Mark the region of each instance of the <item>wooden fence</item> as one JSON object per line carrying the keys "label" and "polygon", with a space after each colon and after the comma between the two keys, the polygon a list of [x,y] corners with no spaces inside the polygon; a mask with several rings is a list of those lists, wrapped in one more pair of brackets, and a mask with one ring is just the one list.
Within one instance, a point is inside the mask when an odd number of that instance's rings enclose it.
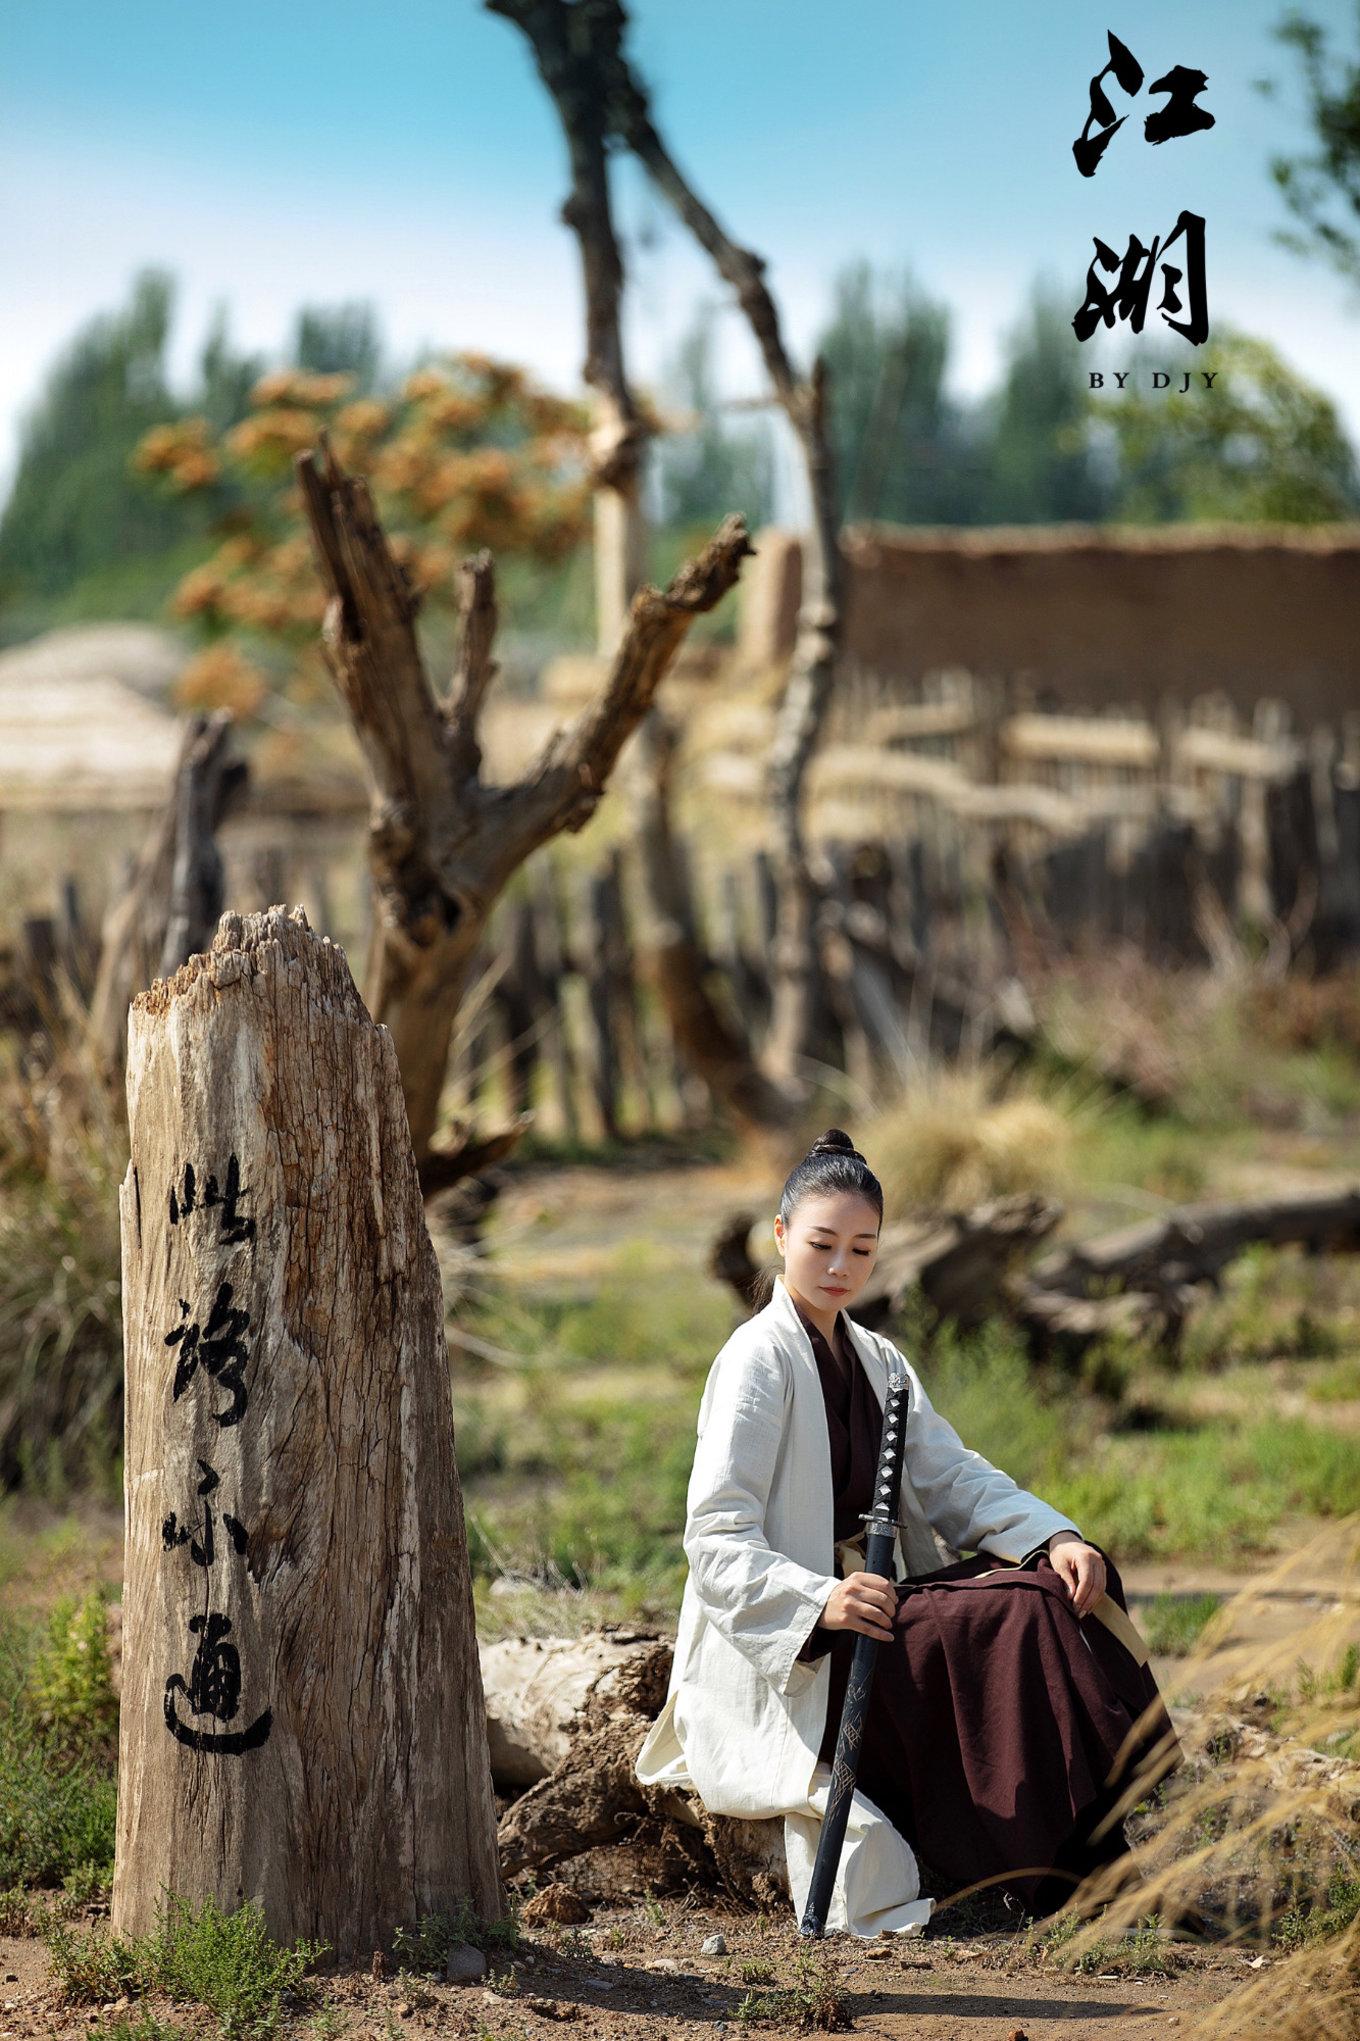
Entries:
{"label": "wooden fence", "polygon": [[[988,990],[1044,961],[1129,947],[1161,967],[1213,965],[1248,943],[1309,969],[1330,970],[1360,958],[1360,714],[1338,729],[1295,733],[1282,706],[1263,702],[1248,725],[1221,699],[1168,709],[1161,719],[1052,715],[946,676],[912,701],[877,699],[872,675],[850,674],[812,774],[809,821],[824,862],[823,948],[828,993],[818,1058],[865,1088],[994,1027],[999,1015]],[[704,1093],[682,1069],[645,975],[645,907],[631,851],[614,850],[601,871],[569,880],[548,855],[493,920],[482,998],[456,1059],[463,1101],[518,1109],[534,1102],[548,1125],[577,1138],[703,1122]],[[723,851],[723,832],[706,826],[687,839],[692,916],[718,994],[740,1016],[758,1050],[770,1016],[774,886],[767,853]],[[761,745],[699,757],[694,774],[706,795],[749,813],[760,797]]]}
{"label": "wooden fence", "polygon": [[[1220,962],[1245,941],[1307,968],[1329,970],[1360,956],[1360,714],[1336,728],[1297,733],[1281,705],[1263,702],[1247,722],[1220,699],[1167,707],[1161,717],[1058,715],[952,675],[923,686],[913,700],[851,669],[810,775],[809,834],[821,854],[826,1001],[815,1057],[862,1087],[983,1035],[996,1018],[994,990],[1045,961],[1128,946],[1161,967]],[[683,1067],[645,970],[646,905],[629,845],[584,872],[549,848],[521,875],[493,917],[476,990],[462,1014],[451,1079],[461,1106],[489,1113],[535,1107],[546,1132],[585,1142],[647,1130],[696,1129],[709,1116],[705,1088]],[[728,719],[726,739],[693,750],[679,817],[693,929],[710,962],[710,984],[759,1049],[770,1017],[774,885],[763,830],[762,763],[768,749],[755,707]],[[89,975],[91,938],[68,880],[59,912],[24,929],[31,978],[62,964],[78,978]],[[264,901],[308,892],[295,858],[278,848],[253,862],[249,884]],[[308,903],[330,927],[327,896]],[[345,931],[361,956],[363,929]]]}

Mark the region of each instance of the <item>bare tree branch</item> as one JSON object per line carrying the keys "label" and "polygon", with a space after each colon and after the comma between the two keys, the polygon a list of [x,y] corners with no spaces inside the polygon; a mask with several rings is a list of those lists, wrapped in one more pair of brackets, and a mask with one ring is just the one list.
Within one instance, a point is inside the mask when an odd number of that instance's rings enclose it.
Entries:
{"label": "bare tree branch", "polygon": [[787,353],[775,304],[765,284],[763,260],[734,242],[674,162],[652,122],[648,97],[622,52],[627,16],[619,0],[581,0],[598,20],[599,47],[610,50],[608,111],[613,130],[635,155],[734,290],[762,354],[770,379],[799,442],[809,489],[811,524],[804,556],[804,586],[795,651],[769,761],[769,787],[778,827],[778,896],[774,962],[774,1011],[767,1064],[780,1079],[793,1078],[810,1039],[819,994],[814,924],[818,895],[803,831],[802,792],[807,766],[819,738],[834,685],[843,607],[843,576],[839,539],[840,518],[832,450],[826,423],[826,368],[819,358],[806,381],[797,377]]}
{"label": "bare tree branch", "polygon": [[459,570],[461,627],[458,659],[444,712],[458,772],[475,775],[480,769],[482,756],[478,735],[478,721],[484,698],[499,668],[492,655],[498,620],[493,557],[484,549],[462,563]]}
{"label": "bare tree branch", "polygon": [[[324,446],[298,460],[298,475],[318,560],[332,594],[322,635],[329,666],[356,728],[373,786],[369,849],[376,908],[365,990],[369,1011],[393,1033],[418,1163],[424,1168],[436,1129],[454,1019],[493,906],[508,880],[533,850],[561,829],[579,829],[596,807],[623,745],[644,715],[695,615],[713,607],[732,586],[750,546],[742,520],[731,518],[665,591],[640,590],[602,697],[570,730],[559,735],[523,780],[499,788],[483,782],[476,723],[493,678],[494,576],[485,554],[464,569],[462,645],[450,701],[441,706],[430,688],[414,631],[415,599],[381,529],[366,484],[344,473]],[[430,1164],[429,1182],[455,1182],[456,1154]],[[467,1156],[484,1152],[468,1141]]]}
{"label": "bare tree branch", "polygon": [[624,626],[626,606],[644,574],[640,485],[648,432],[626,375],[620,313],[624,272],[612,218],[607,161],[608,77],[616,60],[619,26],[611,9],[595,0],[487,0],[488,10],[512,22],[528,39],[544,84],[557,110],[568,149],[571,189],[560,216],[578,238],[584,283],[587,349],[582,375],[601,399],[591,445],[597,513],[597,611],[601,647],[611,650]]}
{"label": "bare tree branch", "polygon": [[695,616],[712,609],[736,582],[742,561],[752,550],[743,519],[729,515],[696,559],[683,565],[665,591],[645,586],[633,599],[626,634],[616,654],[603,693],[569,730],[556,733],[515,794],[507,819],[507,852],[518,864],[537,845],[559,831],[578,831],[589,819],[625,741],[643,719]]}
{"label": "bare tree branch", "polygon": [[330,669],[351,716],[376,788],[400,815],[415,818],[436,798],[446,769],[446,728],[422,661],[415,630],[418,601],[378,522],[366,481],[343,473],[323,436],[318,451],[299,454],[295,468],[320,570],[332,596],[323,625],[323,642]]}

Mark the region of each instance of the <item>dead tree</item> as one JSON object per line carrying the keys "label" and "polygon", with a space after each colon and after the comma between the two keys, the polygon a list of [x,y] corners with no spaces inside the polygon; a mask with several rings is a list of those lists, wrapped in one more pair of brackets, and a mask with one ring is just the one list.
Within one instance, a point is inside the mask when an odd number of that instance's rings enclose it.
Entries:
{"label": "dead tree", "polygon": [[[623,52],[628,17],[619,0],[485,0],[489,10],[514,22],[528,38],[563,123],[576,180],[566,216],[582,240],[591,359],[618,365],[616,390],[622,387],[617,250],[608,217],[601,145],[611,139],[630,149],[735,294],[759,347],[776,400],[790,422],[802,456],[810,505],[798,633],[769,761],[769,792],[776,828],[777,909],[774,948],[774,1011],[762,1069],[744,1080],[749,1093],[798,1087],[817,1020],[822,990],[816,927],[819,892],[804,829],[804,784],[834,688],[843,604],[838,502],[826,410],[826,370],[820,358],[805,379],[792,366],[760,258],[733,241],[675,163],[654,125],[647,95]],[[663,970],[662,992],[676,981]]]}
{"label": "dead tree", "polygon": [[133,1002],[127,1077],[132,1156],[122,1190],[127,1536],[114,1924],[124,1934],[150,1929],[163,1883],[194,1902],[257,1900],[275,1937],[322,1936],[342,1958],[367,1958],[421,1914],[470,1907],[489,1920],[504,1912],[468,1556],[456,1468],[439,1269],[427,1231],[392,1037],[366,1014],[340,949],[310,932],[302,909],[223,917],[212,947]]}
{"label": "dead tree", "polygon": [[624,274],[612,218],[607,159],[609,132],[605,72],[616,34],[606,12],[595,6],[543,4],[543,0],[488,0],[489,10],[511,20],[529,39],[541,78],[558,112],[568,151],[572,189],[561,210],[562,221],[575,233],[580,250],[585,302],[586,346],[583,379],[597,392],[597,423],[590,439],[595,513],[596,628],[599,650],[611,654],[623,633],[631,600],[645,573],[645,521],[640,500],[648,429],[626,375],[620,313]]}
{"label": "dead tree", "polygon": [[477,722],[494,674],[495,607],[492,562],[486,553],[464,568],[462,648],[450,695],[440,700],[429,683],[416,634],[417,597],[384,537],[365,481],[345,474],[324,445],[298,458],[297,473],[321,571],[330,593],[322,635],[327,661],[364,753],[372,784],[369,850],[375,913],[366,974],[366,1004],[395,1041],[415,1151],[422,1168],[429,1162],[456,1011],[493,905],[512,875],[538,847],[561,831],[578,831],[593,815],[625,741],[645,715],[695,615],[712,608],[734,584],[750,544],[741,518],[728,517],[697,559],[684,565],[665,591],[644,586],[634,599],[602,693],[567,731],[557,731],[520,782],[502,787],[484,781]]}
{"label": "dead tree", "polygon": [[667,1016],[672,1036],[685,1064],[703,1080],[715,1105],[753,1131],[778,1133],[794,1125],[806,1099],[801,1087],[766,1074],[752,1048],[741,1014],[721,1002],[714,988],[719,976],[698,935],[686,878],[686,865],[672,828],[670,789],[677,742],[674,724],[655,708],[638,734],[639,766],[631,791],[636,822],[636,844],[649,923],[646,938],[646,962]]}
{"label": "dead tree", "polygon": [[230,753],[231,716],[220,711],[192,716],[185,729],[173,785],[165,807],[155,819],[125,888],[113,899],[104,916],[97,973],[89,1013],[90,1036],[100,1065],[111,1078],[121,1078],[130,1000],[157,977],[168,977],[190,956],[206,946],[224,906],[222,861],[216,843],[216,830],[246,784],[248,767]]}

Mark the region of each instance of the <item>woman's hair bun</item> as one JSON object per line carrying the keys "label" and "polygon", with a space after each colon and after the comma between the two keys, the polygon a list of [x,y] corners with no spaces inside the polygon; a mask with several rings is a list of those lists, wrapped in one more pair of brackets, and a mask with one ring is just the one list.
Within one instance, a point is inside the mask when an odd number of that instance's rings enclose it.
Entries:
{"label": "woman's hair bun", "polygon": [[808,1152],[810,1156],[828,1153],[842,1153],[864,1159],[854,1145],[848,1134],[839,1128],[832,1128],[827,1130],[815,1140]]}

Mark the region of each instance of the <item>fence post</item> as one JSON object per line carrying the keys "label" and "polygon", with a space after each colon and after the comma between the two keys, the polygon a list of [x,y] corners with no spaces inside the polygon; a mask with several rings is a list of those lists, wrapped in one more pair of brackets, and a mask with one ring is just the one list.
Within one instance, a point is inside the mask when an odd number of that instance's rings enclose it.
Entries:
{"label": "fence post", "polygon": [[120,1193],[126,1381],[126,1588],[113,1926],[125,1934],[150,1928],[162,1885],[195,1903],[259,1901],[273,1935],[323,1937],[341,1959],[367,1958],[420,1915],[470,1905],[485,1919],[504,1915],[485,1719],[453,1428],[439,1270],[426,1228],[392,1036],[368,1017],[340,948],[312,933],[301,909],[223,916],[211,948],[138,997],[130,1011],[127,1076],[132,1158]]}

